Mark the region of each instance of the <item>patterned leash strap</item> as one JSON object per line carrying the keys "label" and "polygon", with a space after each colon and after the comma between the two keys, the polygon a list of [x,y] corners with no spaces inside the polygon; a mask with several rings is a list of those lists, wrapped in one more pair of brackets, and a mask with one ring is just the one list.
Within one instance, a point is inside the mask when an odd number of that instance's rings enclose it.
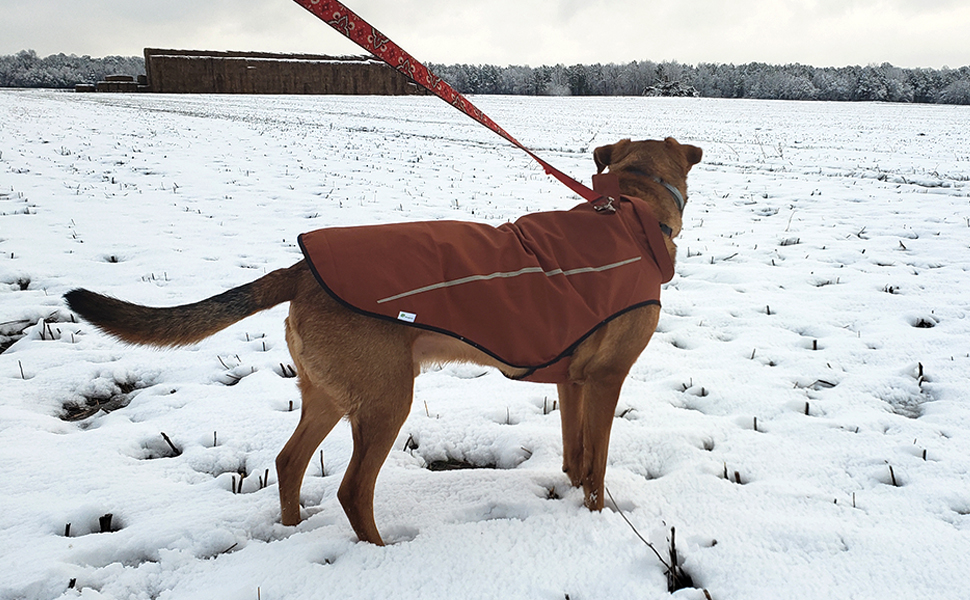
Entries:
{"label": "patterned leash strap", "polygon": [[603,212],[615,212],[612,204],[618,193],[615,177],[608,174],[594,176],[594,188],[602,189],[602,193],[589,188],[549,164],[519,142],[447,83],[355,13],[337,0],[293,0],[352,41],[448,103],[524,151],[541,165],[547,174],[553,176],[583,198],[592,203],[597,210]]}

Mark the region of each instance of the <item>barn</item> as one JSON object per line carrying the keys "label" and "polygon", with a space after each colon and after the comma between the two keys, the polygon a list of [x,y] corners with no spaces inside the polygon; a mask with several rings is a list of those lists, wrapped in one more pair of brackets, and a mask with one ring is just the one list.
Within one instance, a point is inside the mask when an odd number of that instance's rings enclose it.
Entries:
{"label": "barn", "polygon": [[364,56],[339,56],[181,50],[146,48],[144,52],[148,91],[159,93],[227,93],[250,94],[347,94],[392,95],[420,94],[425,91],[402,74],[375,58]]}

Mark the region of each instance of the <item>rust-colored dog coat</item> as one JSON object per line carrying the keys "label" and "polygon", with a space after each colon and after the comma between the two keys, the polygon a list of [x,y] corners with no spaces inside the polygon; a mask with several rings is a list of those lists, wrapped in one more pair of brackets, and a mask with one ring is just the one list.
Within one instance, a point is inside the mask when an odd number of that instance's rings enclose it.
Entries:
{"label": "rust-colored dog coat", "polygon": [[632,308],[659,303],[661,284],[673,277],[673,267],[658,223],[648,204],[637,198],[622,197],[614,214],[599,214],[587,202],[568,211],[534,213],[498,227],[461,221],[421,222],[321,229],[299,236],[299,244],[315,276],[327,292],[344,305],[361,313],[451,335],[512,366],[531,369],[524,380],[554,383],[565,381],[571,354],[582,341],[598,327]]}

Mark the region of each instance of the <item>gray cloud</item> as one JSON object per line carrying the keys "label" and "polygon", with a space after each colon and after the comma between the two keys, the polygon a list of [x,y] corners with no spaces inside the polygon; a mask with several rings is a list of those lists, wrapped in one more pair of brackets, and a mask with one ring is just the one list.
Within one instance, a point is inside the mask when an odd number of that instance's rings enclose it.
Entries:
{"label": "gray cloud", "polygon": [[[965,47],[965,25],[970,22],[970,6],[959,0],[767,0],[669,2],[663,3],[613,0],[353,0],[350,6],[420,59],[440,63],[544,64],[676,60],[688,63],[798,62],[820,66],[890,62],[905,67],[959,66],[968,63]],[[100,56],[111,54],[138,55],[145,46],[292,52],[357,53],[355,48],[290,0],[173,0],[151,4],[117,0],[95,0],[73,3],[51,0],[0,0],[0,54],[32,48],[42,55],[59,52]]]}

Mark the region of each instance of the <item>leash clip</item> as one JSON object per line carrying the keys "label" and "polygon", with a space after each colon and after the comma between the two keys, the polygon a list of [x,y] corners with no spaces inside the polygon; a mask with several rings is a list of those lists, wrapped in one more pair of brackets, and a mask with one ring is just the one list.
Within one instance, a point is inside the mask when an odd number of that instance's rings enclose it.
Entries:
{"label": "leash clip", "polygon": [[593,190],[601,196],[593,203],[595,211],[601,214],[611,214],[615,213],[617,209],[614,203],[621,194],[618,175],[614,173],[603,173],[592,176]]}
{"label": "leash clip", "polygon": [[614,205],[614,198],[607,195],[607,201],[598,203],[594,205],[594,210],[599,213],[611,214],[616,212],[616,209]]}

